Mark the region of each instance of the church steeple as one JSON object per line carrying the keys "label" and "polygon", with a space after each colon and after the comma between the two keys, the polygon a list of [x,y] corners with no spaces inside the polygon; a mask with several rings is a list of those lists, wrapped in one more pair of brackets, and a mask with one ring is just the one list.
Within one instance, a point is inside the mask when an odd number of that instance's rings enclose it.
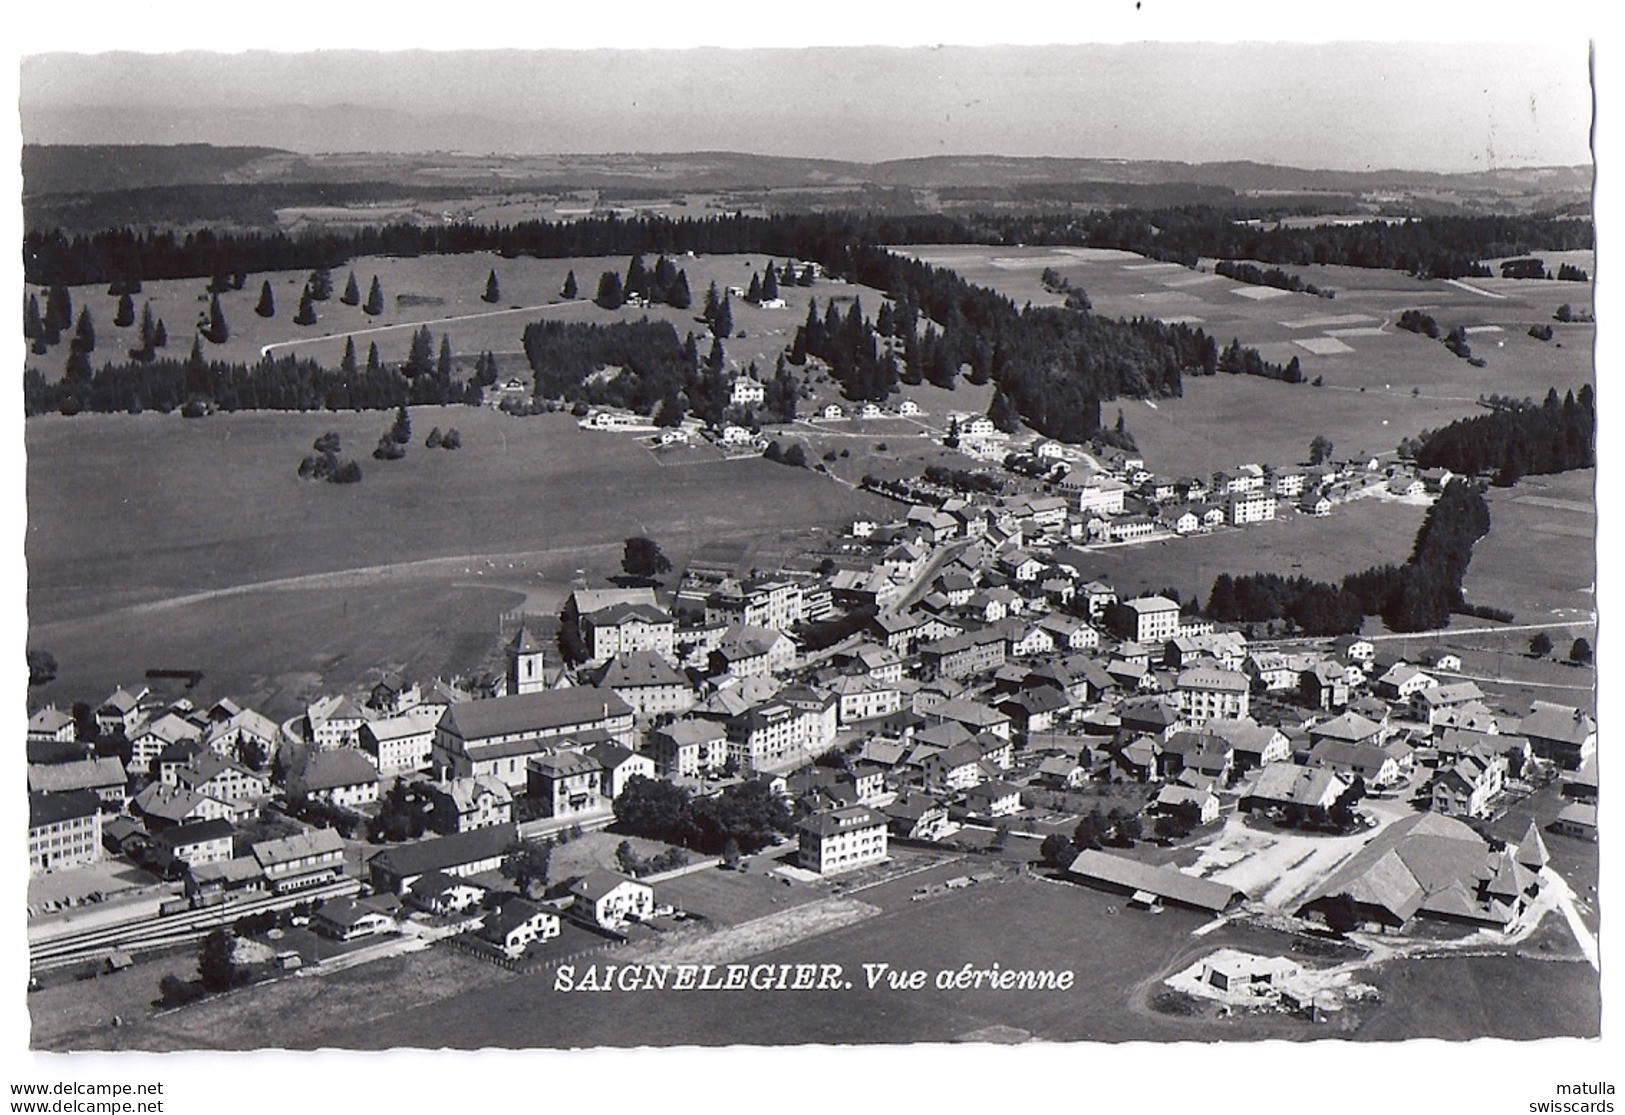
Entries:
{"label": "church steeple", "polygon": [[507,690],[509,694],[521,694],[541,691],[546,688],[544,673],[544,652],[542,644],[534,639],[526,626],[522,625],[506,648],[508,662],[507,675]]}

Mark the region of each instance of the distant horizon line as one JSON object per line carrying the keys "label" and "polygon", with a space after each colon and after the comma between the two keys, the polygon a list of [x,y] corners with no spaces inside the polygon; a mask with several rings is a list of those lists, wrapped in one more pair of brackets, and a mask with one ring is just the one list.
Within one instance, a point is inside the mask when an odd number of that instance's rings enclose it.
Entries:
{"label": "distant horizon line", "polygon": [[[1165,164],[1199,167],[1243,165],[1321,174],[1366,175],[1397,173],[1440,176],[1487,174],[1516,171],[1596,169],[1595,160],[1569,163],[1537,163],[1444,170],[1398,165],[1353,169],[1268,161],[1243,157],[1195,161],[1181,158],[1098,155],[1049,155],[970,152],[951,154],[908,155],[878,160],[813,154],[801,155],[774,154],[735,148],[700,148],[681,150],[476,151],[444,148],[303,150],[269,144],[220,142],[203,140],[175,142],[59,142],[31,141],[24,138],[21,148],[185,148],[252,149],[304,156],[375,156],[446,155],[475,158],[594,158],[636,156],[644,158],[718,156],[738,156],[767,160],[837,163],[863,167],[875,167],[913,162],[941,162],[957,160],[985,160]],[[116,107],[85,103],[74,108]],[[327,108],[343,106],[294,106],[285,107]]]}

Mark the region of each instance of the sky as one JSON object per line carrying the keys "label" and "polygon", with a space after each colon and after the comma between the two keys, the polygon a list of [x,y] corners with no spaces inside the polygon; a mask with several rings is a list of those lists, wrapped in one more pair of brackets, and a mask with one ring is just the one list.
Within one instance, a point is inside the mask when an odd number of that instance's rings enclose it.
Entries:
{"label": "sky", "polygon": [[195,142],[264,144],[306,151],[423,149],[513,153],[720,150],[869,162],[941,154],[1095,157],[1203,162],[1242,159],[1313,168],[1459,171],[1586,163],[1592,109],[1587,42],[1576,37],[1533,43],[1264,42],[774,48],[345,51],[32,54],[21,59],[20,100],[24,139],[36,142]]}

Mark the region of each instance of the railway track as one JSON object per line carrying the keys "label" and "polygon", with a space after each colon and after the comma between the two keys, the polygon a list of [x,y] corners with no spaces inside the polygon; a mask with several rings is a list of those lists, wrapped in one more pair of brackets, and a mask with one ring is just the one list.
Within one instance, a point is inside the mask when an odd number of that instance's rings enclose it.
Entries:
{"label": "railway track", "polygon": [[166,915],[156,915],[119,925],[91,928],[30,943],[30,971],[35,973],[105,956],[116,951],[134,953],[155,950],[200,939],[220,926],[229,926],[244,915],[287,908],[313,899],[322,900],[354,894],[361,888],[358,880],[346,879],[282,895],[269,895]]}

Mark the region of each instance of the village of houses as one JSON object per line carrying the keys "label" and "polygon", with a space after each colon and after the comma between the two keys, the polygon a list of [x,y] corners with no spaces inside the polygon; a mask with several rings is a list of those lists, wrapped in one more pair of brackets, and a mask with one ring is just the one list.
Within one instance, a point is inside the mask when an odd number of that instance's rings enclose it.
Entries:
{"label": "village of houses", "polygon": [[[1127,598],[1085,573],[1092,545],[1265,522],[1282,500],[1317,516],[1367,491],[1423,499],[1449,478],[1354,462],[1276,469],[1247,466],[1209,478],[1162,479],[1120,451],[1072,471],[1073,450],[1042,442],[1018,454],[978,416],[951,422],[963,452],[1055,481],[1050,494],[972,496],[902,484],[898,520],[852,523],[839,568],[759,572],[695,560],[674,586],[576,587],[561,612],[503,633],[501,670],[475,683],[384,674],[368,692],[332,693],[281,724],[224,696],[163,698],[134,683],[105,697],[88,720],[48,706],[29,716],[30,938],[36,981],[64,971],[127,966],[253,913],[282,912],[257,944],[279,969],[300,974],[446,942],[506,965],[526,968],[682,926],[686,911],[666,893],[672,878],[735,868],[771,875],[786,888],[841,890],[896,876],[945,852],[972,853],[959,885],[978,877],[978,856],[1112,895],[1147,913],[1170,906],[1399,940],[1425,922],[1510,941],[1556,910],[1596,958],[1568,885],[1551,867],[1549,841],[1596,841],[1596,721],[1583,709],[1543,702],[1512,708],[1460,677],[1461,660],[1442,645],[1403,661],[1363,637],[1257,645],[1158,595]],[[701,797],[758,782],[791,806],[792,828],[754,857],[676,857],[668,870],[632,874],[599,866],[528,897],[503,865],[523,843],[616,831],[616,802],[638,778],[672,782]],[[1226,954],[1185,984],[1222,996],[1230,983],[1279,1003],[1276,960]],[[373,843],[338,821],[373,817],[404,788],[425,805],[432,824],[417,838]],[[1487,838],[1483,822],[1542,785],[1561,785],[1562,812],[1511,840]],[[804,632],[857,616],[839,640],[813,648]],[[1197,852],[1184,868],[1141,854],[1173,847]],[[1113,809],[1086,837],[1081,828],[1094,800]],[[330,946],[293,950],[288,911],[307,938]]]}

